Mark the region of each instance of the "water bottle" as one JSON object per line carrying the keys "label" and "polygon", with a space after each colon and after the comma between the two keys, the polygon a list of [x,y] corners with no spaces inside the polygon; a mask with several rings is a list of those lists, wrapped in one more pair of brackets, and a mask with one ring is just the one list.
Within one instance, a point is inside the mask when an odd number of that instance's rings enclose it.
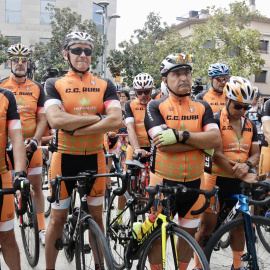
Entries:
{"label": "water bottle", "polygon": [[142,225],[141,229],[138,231],[137,236],[140,239],[142,239],[143,235],[151,228],[156,219],[157,215],[156,214],[152,214],[150,215],[149,215],[147,219],[146,219]]}
{"label": "water bottle", "polygon": [[133,225],[133,230],[132,234],[134,239],[137,239],[138,232],[141,230],[142,224],[141,222],[134,222]]}

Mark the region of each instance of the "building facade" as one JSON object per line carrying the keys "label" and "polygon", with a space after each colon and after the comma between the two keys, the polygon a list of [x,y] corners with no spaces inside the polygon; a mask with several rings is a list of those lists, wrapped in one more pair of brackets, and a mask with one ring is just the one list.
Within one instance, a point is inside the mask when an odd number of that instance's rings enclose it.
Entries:
{"label": "building facade", "polygon": [[[270,18],[263,20],[253,20],[250,24],[250,28],[255,29],[260,31],[262,37],[260,50],[262,59],[265,59],[265,64],[259,76],[251,75],[249,79],[253,84],[259,88],[263,95],[265,100],[270,98]],[[179,32],[183,37],[192,38],[193,27],[199,24],[202,24],[206,22],[209,15],[205,10],[200,10],[200,16],[198,11],[194,14],[194,11],[190,12],[190,17],[186,20],[175,26]],[[256,9],[255,4],[250,6],[251,11],[254,11]],[[196,17],[192,17],[193,14]]]}
{"label": "building facade", "polygon": [[[94,12],[104,8],[99,4],[100,0],[95,1],[91,0],[34,0],[36,1],[28,0],[0,0],[0,30],[2,35],[9,38],[12,44],[20,42],[25,45],[28,46],[32,45],[41,41],[45,44],[51,39],[50,14],[46,7],[48,3],[58,8],[70,7],[72,11],[76,12],[82,16],[82,20],[91,19],[97,24],[98,31],[102,34],[104,29],[104,25],[103,16]],[[116,20],[111,20],[111,21],[108,27],[108,33],[107,37],[108,41],[108,52],[112,49],[114,49],[116,44]],[[116,14],[117,0],[109,0],[107,8],[109,14]],[[0,66],[0,79],[4,78],[10,75],[10,71],[5,63]],[[112,79],[111,74],[107,68],[107,77]]]}

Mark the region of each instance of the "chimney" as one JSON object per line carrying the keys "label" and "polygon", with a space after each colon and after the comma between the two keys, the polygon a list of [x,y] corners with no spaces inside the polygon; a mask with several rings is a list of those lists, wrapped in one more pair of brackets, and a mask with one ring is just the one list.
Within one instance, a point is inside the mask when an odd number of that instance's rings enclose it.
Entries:
{"label": "chimney", "polygon": [[250,4],[249,9],[250,7],[250,12],[255,12],[256,10],[255,0],[250,0]]}
{"label": "chimney", "polygon": [[204,18],[208,18],[209,16],[209,11],[204,9],[203,8],[200,12],[199,18],[201,19]]}
{"label": "chimney", "polygon": [[191,10],[190,12],[189,10],[189,18],[198,18],[198,11]]}

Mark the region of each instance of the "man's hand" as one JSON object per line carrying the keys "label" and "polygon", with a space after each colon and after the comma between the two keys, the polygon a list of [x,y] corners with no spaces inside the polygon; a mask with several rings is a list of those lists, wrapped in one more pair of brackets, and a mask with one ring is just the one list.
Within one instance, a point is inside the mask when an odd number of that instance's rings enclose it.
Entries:
{"label": "man's hand", "polygon": [[153,137],[153,142],[154,146],[159,147],[174,144],[178,142],[179,142],[179,135],[177,130],[172,129],[168,128],[170,129],[166,129],[160,132]]}
{"label": "man's hand", "polygon": [[143,149],[138,148],[134,150],[134,152],[135,154],[142,153],[142,157],[141,155],[142,159],[144,157],[146,157],[146,155],[150,152],[147,152],[147,151]]}
{"label": "man's hand", "polygon": [[235,178],[239,178],[240,179],[244,177],[248,172],[250,168],[249,167],[246,163],[238,163],[230,160],[230,164],[233,165],[232,170],[233,170],[233,174]]}
{"label": "man's hand", "polygon": [[253,173],[247,173],[241,180],[247,183],[251,183],[250,184],[258,182],[259,179],[257,175]]}
{"label": "man's hand", "polygon": [[29,140],[25,140],[26,151],[33,153],[37,150],[38,146],[38,141],[35,139],[31,139]]}

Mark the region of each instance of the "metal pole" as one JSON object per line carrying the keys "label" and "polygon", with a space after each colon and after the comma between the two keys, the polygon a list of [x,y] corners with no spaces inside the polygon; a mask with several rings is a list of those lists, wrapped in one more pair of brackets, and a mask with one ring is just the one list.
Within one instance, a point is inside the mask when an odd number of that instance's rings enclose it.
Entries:
{"label": "metal pole", "polygon": [[107,33],[109,21],[108,18],[107,10],[107,6],[105,6],[104,9],[105,13],[104,11],[104,25],[105,37],[104,54],[104,78],[106,78],[107,61]]}

